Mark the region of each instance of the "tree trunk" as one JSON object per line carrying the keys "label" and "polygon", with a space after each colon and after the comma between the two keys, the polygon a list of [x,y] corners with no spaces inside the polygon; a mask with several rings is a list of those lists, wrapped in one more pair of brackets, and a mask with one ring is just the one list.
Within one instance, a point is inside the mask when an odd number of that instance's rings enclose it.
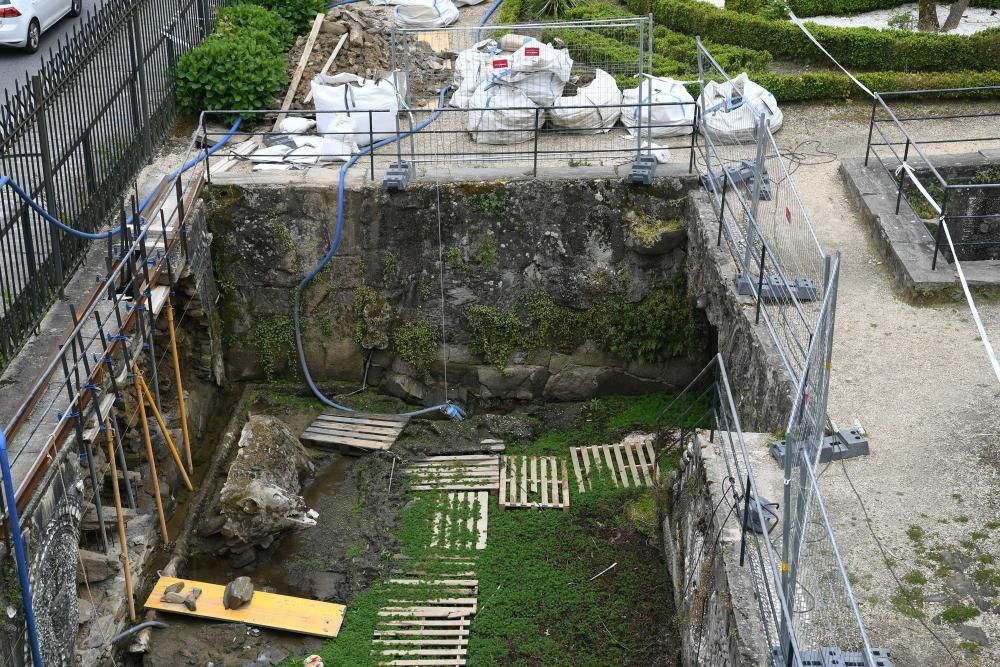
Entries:
{"label": "tree trunk", "polygon": [[937,32],[940,28],[936,11],[936,3],[932,0],[919,0],[918,18],[918,22],[917,26],[919,31],[928,32]]}
{"label": "tree trunk", "polygon": [[951,5],[948,16],[944,24],[941,28],[941,32],[946,32],[957,28],[961,20],[964,13],[970,4],[970,0],[958,0]]}

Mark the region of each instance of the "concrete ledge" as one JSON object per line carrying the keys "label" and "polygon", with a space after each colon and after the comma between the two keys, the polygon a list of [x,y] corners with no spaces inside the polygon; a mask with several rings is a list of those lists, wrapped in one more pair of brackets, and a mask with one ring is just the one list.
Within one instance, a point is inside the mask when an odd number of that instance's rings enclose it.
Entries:
{"label": "concrete ledge", "polygon": [[[934,241],[920,221],[914,217],[908,206],[901,206],[899,214],[895,213],[897,185],[874,159],[866,167],[862,158],[843,160],[840,170],[847,188],[859,208],[862,218],[871,229],[873,241],[886,262],[895,287],[908,301],[930,301],[963,300],[963,296],[956,271],[943,257],[939,256],[936,270],[931,269],[934,253]],[[963,261],[962,266],[969,283],[977,293],[993,295],[1000,293],[1000,261]],[[962,156],[940,157],[943,167],[952,168],[963,160]]]}

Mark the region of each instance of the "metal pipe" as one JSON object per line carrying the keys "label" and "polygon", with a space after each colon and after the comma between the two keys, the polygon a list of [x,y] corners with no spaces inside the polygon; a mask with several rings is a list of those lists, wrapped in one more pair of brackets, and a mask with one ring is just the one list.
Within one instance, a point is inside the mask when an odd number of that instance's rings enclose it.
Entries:
{"label": "metal pipe", "polygon": [[144,398],[141,385],[141,377],[137,364],[133,364],[133,375],[139,412],[139,417],[141,422],[148,461],[150,466],[151,479],[154,489],[153,495],[155,500],[161,531],[165,545],[169,544],[169,538],[159,485],[159,479],[156,465],[156,461],[151,442],[148,422],[146,414]]}
{"label": "metal pipe", "polygon": [[129,612],[130,620],[134,622],[136,618],[131,571],[122,505],[117,480],[117,470],[114,451],[114,440],[111,428],[111,420],[109,416],[105,421],[104,428],[110,468],[113,482],[112,484],[119,539],[123,560],[124,575],[127,601]]}
{"label": "metal pipe", "polygon": [[0,471],[2,471],[4,495],[6,499],[8,518],[14,549],[26,626],[33,664],[37,667],[44,665],[41,653],[29,582],[27,562],[16,504],[11,472],[8,458],[6,433],[0,427]]}
{"label": "metal pipe", "polygon": [[179,415],[181,422],[185,455],[189,472],[193,473],[193,466],[192,455],[183,386],[176,341],[176,337],[172,303],[169,297],[166,304],[169,340],[174,370],[176,390],[178,395]]}

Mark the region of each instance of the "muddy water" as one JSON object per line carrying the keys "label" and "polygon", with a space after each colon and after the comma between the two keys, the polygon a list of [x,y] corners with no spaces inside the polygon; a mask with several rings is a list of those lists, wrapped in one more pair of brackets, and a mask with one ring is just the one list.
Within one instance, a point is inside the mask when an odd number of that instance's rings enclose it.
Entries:
{"label": "muddy water", "polygon": [[231,567],[228,560],[209,555],[192,558],[186,568],[189,577],[197,580],[222,583],[242,574],[249,574],[258,589],[265,589],[287,595],[325,599],[334,597],[338,576],[333,570],[339,569],[334,556],[347,550],[356,536],[350,524],[350,516],[356,503],[357,485],[352,471],[357,459],[332,453],[320,466],[316,475],[303,493],[307,506],[319,512],[316,526],[288,534],[282,538],[270,556],[263,556],[249,573],[244,568],[238,571]]}

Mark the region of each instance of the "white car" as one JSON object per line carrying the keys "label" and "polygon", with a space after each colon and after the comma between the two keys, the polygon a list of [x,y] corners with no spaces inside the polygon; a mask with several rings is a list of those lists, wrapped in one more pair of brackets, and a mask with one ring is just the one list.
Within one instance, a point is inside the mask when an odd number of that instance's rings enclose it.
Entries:
{"label": "white car", "polygon": [[24,48],[29,54],[38,51],[41,35],[66,15],[75,17],[80,15],[82,10],[82,0],[0,0],[0,45]]}

